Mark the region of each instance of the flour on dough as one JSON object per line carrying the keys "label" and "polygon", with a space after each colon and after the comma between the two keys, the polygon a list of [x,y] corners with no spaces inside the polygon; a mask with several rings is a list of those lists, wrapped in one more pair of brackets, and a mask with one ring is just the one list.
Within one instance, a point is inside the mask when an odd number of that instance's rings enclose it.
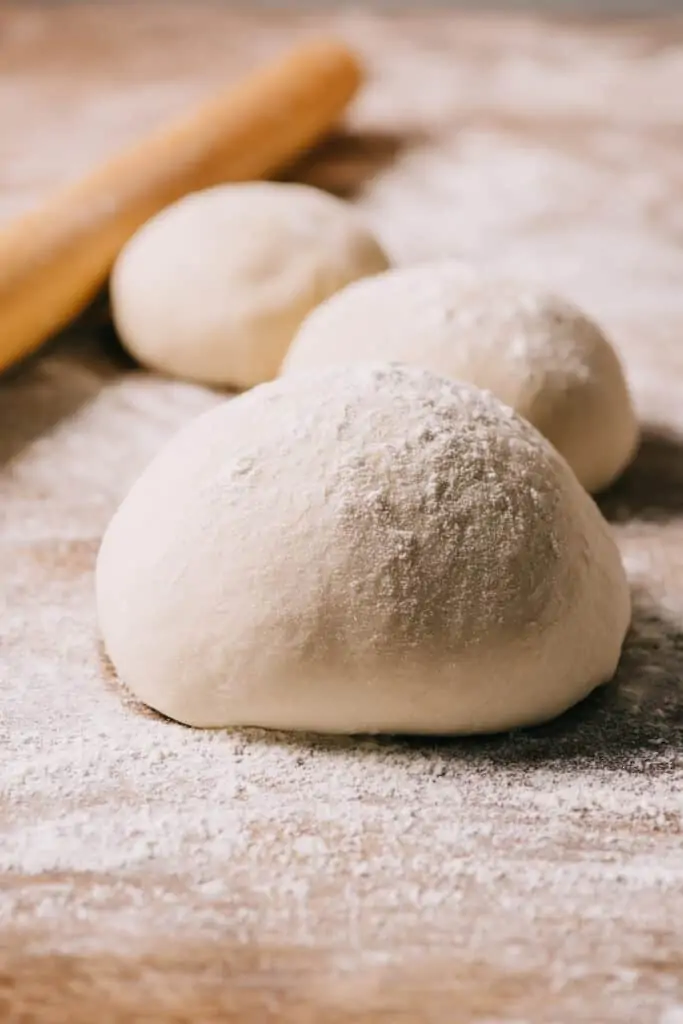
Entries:
{"label": "flour on dough", "polygon": [[389,263],[355,208],[320,190],[297,184],[254,182],[219,186],[192,194],[163,210],[140,229],[122,250],[111,275],[112,314],[122,342],[141,363],[160,372],[200,382],[246,388],[274,377],[300,323],[311,309],[338,289],[361,276],[385,270]]}
{"label": "flour on dough", "polygon": [[394,270],[348,286],[312,312],[302,326],[284,363],[283,373],[302,372],[333,364],[369,360],[405,361],[486,388],[535,425],[565,457],[585,487],[592,492],[606,487],[624,468],[634,454],[640,432],[618,356],[600,329],[572,304],[536,286],[483,271],[455,261],[434,264]]}
{"label": "flour on dough", "polygon": [[141,700],[174,719],[196,726],[245,725],[326,732],[471,733],[505,729],[549,719],[613,675],[630,617],[629,591],[616,546],[598,509],[563,460],[533,427],[489,394],[411,366],[357,365],[280,378],[211,410],[182,430],[147,468],[116,513],[104,537],[97,564],[97,597],[103,640],[120,677]]}

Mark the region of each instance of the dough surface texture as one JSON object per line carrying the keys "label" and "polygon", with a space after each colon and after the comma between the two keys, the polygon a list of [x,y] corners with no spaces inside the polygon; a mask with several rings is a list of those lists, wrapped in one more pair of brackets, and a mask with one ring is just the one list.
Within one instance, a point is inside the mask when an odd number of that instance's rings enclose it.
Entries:
{"label": "dough surface texture", "polygon": [[111,300],[115,325],[125,347],[144,365],[167,374],[209,384],[246,388],[273,378],[300,323],[315,305],[356,278],[385,270],[389,262],[353,207],[315,188],[296,184],[252,182],[224,185],[191,194],[158,213],[135,234],[118,257],[111,276]]}
{"label": "dough surface texture", "polygon": [[409,362],[489,390],[536,426],[564,456],[588,491],[600,491],[620,474],[634,454],[640,432],[618,356],[599,328],[572,304],[539,287],[479,270],[453,260],[435,264],[396,269],[347,287],[311,313],[302,326],[283,365],[283,373],[306,371],[334,364],[364,360]]}
{"label": "dough surface texture", "polygon": [[172,718],[194,726],[244,725],[325,732],[471,733],[501,730],[554,717],[614,674],[630,615],[629,590],[616,546],[598,509],[562,459],[534,428],[489,394],[415,367],[365,364],[281,378],[210,410],[179,432],[139,478],[110,523],[99,552],[96,577],[99,618],[106,649],[120,677],[140,700]]}

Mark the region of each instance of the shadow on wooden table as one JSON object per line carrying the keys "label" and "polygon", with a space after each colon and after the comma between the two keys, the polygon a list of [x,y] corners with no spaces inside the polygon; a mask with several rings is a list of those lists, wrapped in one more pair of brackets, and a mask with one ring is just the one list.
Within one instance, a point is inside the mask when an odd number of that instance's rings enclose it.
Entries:
{"label": "shadow on wooden table", "polygon": [[548,746],[546,754],[552,757],[576,757],[600,761],[627,761],[630,755],[639,755],[669,747],[683,749],[683,629],[656,607],[644,593],[635,592],[633,620],[615,679],[556,721],[528,732],[529,747]]}
{"label": "shadow on wooden table", "polygon": [[385,168],[391,165],[404,152],[424,142],[427,135],[415,131],[408,133],[395,133],[377,130],[355,131],[340,129],[330,135],[288,169],[282,176],[283,180],[306,184],[319,188],[346,199],[354,198],[363,186],[368,183]]}
{"label": "shadow on wooden table", "polygon": [[611,522],[622,523],[634,518],[652,521],[661,521],[683,514],[683,438],[664,428],[645,425],[640,449],[630,467],[610,489],[598,497],[598,503],[604,516]]}
{"label": "shadow on wooden table", "polygon": [[105,383],[134,365],[117,341],[109,318],[107,296],[103,291],[77,321],[39,350],[0,376],[0,469],[11,462],[24,448],[72,416],[101,390]]}

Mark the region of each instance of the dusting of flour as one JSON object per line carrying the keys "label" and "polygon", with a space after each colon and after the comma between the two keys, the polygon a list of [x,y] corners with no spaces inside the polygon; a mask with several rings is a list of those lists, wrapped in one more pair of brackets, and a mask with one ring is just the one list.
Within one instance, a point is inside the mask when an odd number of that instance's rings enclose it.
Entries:
{"label": "dusting of flour", "polygon": [[[641,416],[651,427],[643,452],[626,481],[605,501],[636,595],[636,612],[617,683],[564,720],[533,733],[454,743],[293,739],[283,735],[196,732],[157,718],[124,698],[98,647],[93,596],[93,560],[107,522],[136,475],[178,427],[219,399],[206,391],[123,371],[95,337],[75,335],[0,384],[0,930],[9,946],[84,954],[159,949],[168,937],[301,949],[304,989],[316,978],[323,953],[356,980],[377,963],[447,960],[433,987],[447,990],[456,967],[488,993],[492,974],[523,972],[517,1011],[505,999],[488,1020],[549,1020],[526,1003],[544,992],[561,1020],[672,1024],[681,1014],[683,750],[683,483],[681,479],[683,270],[680,242],[680,105],[683,47],[680,30],[621,29],[468,19],[391,21],[348,13],[332,23],[366,51],[376,74],[354,117],[372,159],[383,137],[409,140],[370,181],[367,166],[352,188],[386,246],[400,262],[445,255],[492,259],[499,268],[533,273],[599,318],[621,349]],[[24,11],[2,42],[9,48],[0,90],[9,118],[2,213],[13,212],[58,176],[73,172],[180,100],[200,93],[234,56],[236,68],[281,44],[299,24],[292,17],[249,32],[223,7],[139,6],[73,5]],[[309,180],[336,180],[337,161],[309,166]],[[79,62],[58,56],[74,37],[79,40]]]}

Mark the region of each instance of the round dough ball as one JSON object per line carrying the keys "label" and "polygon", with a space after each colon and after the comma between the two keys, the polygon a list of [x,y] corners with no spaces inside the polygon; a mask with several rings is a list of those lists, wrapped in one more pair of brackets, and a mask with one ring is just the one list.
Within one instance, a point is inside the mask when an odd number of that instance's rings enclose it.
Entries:
{"label": "round dough ball", "polygon": [[308,370],[333,364],[370,360],[405,361],[488,389],[537,427],[563,455],[588,491],[597,491],[608,485],[630,462],[638,442],[638,425],[620,363],[613,349],[598,327],[572,304],[533,285],[492,275],[453,261],[394,270],[352,285],[324,303],[306,319],[283,364],[282,373]]}
{"label": "round dough ball", "polygon": [[613,675],[630,615],[629,591],[617,550],[604,519],[560,456],[536,430],[488,393],[409,366],[363,365],[280,379],[209,411],[180,432],[145,471],[115,515],[104,538],[97,562],[97,605],[106,648],[120,676],[138,698],[172,718],[194,726],[246,725],[327,732],[469,733],[500,730],[549,719]]}
{"label": "round dough ball", "polygon": [[294,184],[254,182],[221,186],[191,194],[160,212],[142,227],[124,247],[110,277],[113,319],[124,346],[143,364],[167,374],[205,383],[246,388],[273,378],[300,323],[311,309],[338,289],[361,276],[385,270],[389,262],[353,207],[315,188]]}

